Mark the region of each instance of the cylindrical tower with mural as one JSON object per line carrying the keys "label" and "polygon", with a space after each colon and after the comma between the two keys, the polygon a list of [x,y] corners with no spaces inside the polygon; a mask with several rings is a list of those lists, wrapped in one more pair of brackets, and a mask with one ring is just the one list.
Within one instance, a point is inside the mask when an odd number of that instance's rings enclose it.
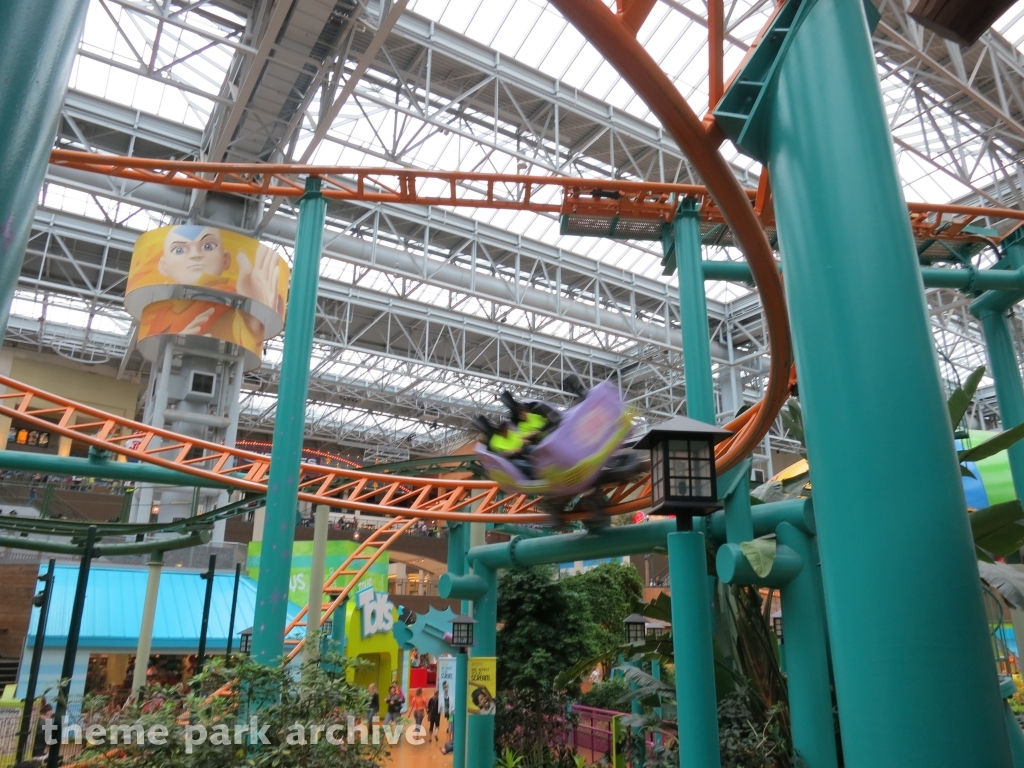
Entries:
{"label": "cylindrical tower with mural", "polygon": [[[152,365],[145,401],[144,422],[191,437],[233,446],[237,435],[240,391],[244,372],[261,366],[264,343],[283,329],[289,277],[289,266],[276,251],[245,235],[211,226],[180,224],[145,232],[136,242],[126,288],[125,307],[135,320],[135,347]],[[170,521],[214,508],[227,502],[226,492],[213,490],[161,489],[150,486],[140,488],[132,515],[133,522]],[[214,533],[214,541],[223,541],[223,523]]]}

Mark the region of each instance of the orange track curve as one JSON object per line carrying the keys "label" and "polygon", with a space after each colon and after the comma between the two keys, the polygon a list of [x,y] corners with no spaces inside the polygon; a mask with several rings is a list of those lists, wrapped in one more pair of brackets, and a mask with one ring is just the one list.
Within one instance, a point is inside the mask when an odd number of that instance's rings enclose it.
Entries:
{"label": "orange track curve", "polygon": [[[249,492],[266,493],[270,464],[270,457],[185,436],[165,429],[159,429],[55,395],[0,375],[0,385],[8,390],[0,396],[0,414],[79,441],[109,452]],[[439,477],[409,477],[303,463],[298,499],[312,503],[379,515],[458,522],[494,522],[547,523],[550,516],[533,510],[536,500],[521,494],[503,494],[492,481]],[[648,505],[650,479],[646,476],[610,489],[609,514],[620,514],[642,509]],[[138,441],[138,447],[128,447]]]}

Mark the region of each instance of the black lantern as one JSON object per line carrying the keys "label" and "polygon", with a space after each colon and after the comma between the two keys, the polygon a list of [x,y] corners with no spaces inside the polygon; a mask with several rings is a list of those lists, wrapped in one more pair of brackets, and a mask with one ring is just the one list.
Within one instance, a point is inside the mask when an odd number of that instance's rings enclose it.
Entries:
{"label": "black lantern", "polygon": [[453,646],[465,649],[473,646],[474,642],[474,630],[473,626],[477,621],[468,616],[459,615],[451,620],[452,628],[452,639],[451,643]]}
{"label": "black lantern", "polygon": [[719,508],[714,453],[714,445],[732,433],[687,417],[678,416],[651,429],[634,447],[649,449],[651,458],[651,513],[676,516],[680,530],[692,528],[692,515],[704,516]]}
{"label": "black lantern", "polygon": [[773,631],[779,643],[783,643],[783,620],[780,612],[777,612],[771,615],[771,623]]}
{"label": "black lantern", "polygon": [[646,641],[646,627],[647,621],[646,617],[636,614],[632,614],[624,619],[624,623],[626,635],[626,642],[630,645],[643,645]]}
{"label": "black lantern", "polygon": [[240,632],[239,650],[245,655],[251,655],[253,628],[251,627]]}
{"label": "black lantern", "polygon": [[333,619],[325,619],[321,624],[321,637],[331,637],[333,633]]}

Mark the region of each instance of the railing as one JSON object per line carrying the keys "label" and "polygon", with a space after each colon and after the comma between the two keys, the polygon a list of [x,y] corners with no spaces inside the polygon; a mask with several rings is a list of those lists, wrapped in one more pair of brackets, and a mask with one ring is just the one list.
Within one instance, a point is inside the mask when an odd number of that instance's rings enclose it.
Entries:
{"label": "railing", "polygon": [[614,736],[612,718],[622,713],[578,705],[573,705],[572,712],[576,719],[574,727],[569,731],[569,745],[576,749],[589,751],[594,758],[611,754]]}
{"label": "railing", "polygon": [[[0,708],[0,768],[8,768],[14,765],[21,723],[22,701],[5,701]],[[72,730],[61,747],[61,756],[65,764],[72,762],[84,752],[86,748],[84,737],[80,733],[76,739],[76,728]],[[82,696],[69,696],[68,707],[65,723],[66,727],[76,725],[84,731],[86,725],[81,716]],[[25,759],[31,759],[35,750],[36,738],[40,730],[38,705],[33,708],[24,755]]]}
{"label": "railing", "polygon": [[396,578],[389,581],[389,593],[400,596],[438,596],[438,585],[436,580],[428,580],[424,581],[421,592],[419,583],[413,580],[407,578],[401,579]]}

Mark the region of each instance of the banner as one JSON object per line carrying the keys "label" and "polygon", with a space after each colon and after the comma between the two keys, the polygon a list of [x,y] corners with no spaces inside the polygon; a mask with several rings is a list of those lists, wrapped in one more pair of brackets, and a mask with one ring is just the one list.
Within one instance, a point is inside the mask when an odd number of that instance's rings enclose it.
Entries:
{"label": "banner", "polygon": [[138,329],[138,349],[145,358],[152,361],[156,359],[160,349],[159,340],[162,335],[185,336],[195,336],[220,340],[239,346],[246,351],[245,368],[249,370],[260,367],[265,332],[262,322],[252,315],[224,304],[194,299],[171,299],[155,301],[142,308]]}
{"label": "banner", "polygon": [[496,709],[494,700],[496,693],[496,657],[478,657],[469,659],[469,677],[467,693],[467,712],[472,715],[494,715]]}
{"label": "banner", "polygon": [[[295,541],[293,545],[288,597],[289,601],[299,606],[308,605],[313,541]],[[372,587],[379,593],[388,593],[389,553],[385,552],[374,562],[360,580],[359,584],[352,594],[353,598],[362,589]],[[327,541],[324,581],[325,585],[330,576],[358,546],[356,542],[344,540]],[[248,546],[247,572],[251,579],[258,579],[262,542],[250,542]],[[346,576],[339,579],[338,585],[343,586],[350,581],[351,577]]]}
{"label": "banner", "polygon": [[437,686],[439,701],[439,710],[446,719],[450,719],[454,716],[458,691],[456,687],[456,660],[454,656],[443,655],[437,658]]}
{"label": "banner", "polygon": [[124,308],[137,319],[141,319],[143,309],[154,302],[172,299],[203,299],[228,305],[252,315],[262,324],[269,339],[283,329],[289,277],[289,266],[276,252],[256,240],[232,231],[201,225],[172,225],[141,234],[135,243],[125,291]]}

